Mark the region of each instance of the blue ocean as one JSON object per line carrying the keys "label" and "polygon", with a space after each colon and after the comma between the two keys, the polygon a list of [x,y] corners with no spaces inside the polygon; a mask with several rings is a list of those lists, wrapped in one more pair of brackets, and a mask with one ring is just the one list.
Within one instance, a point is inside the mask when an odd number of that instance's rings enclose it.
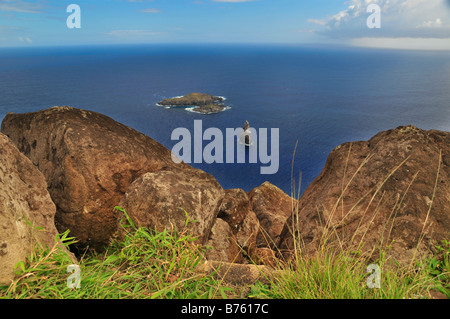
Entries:
{"label": "blue ocean", "polygon": [[[253,128],[279,129],[279,168],[277,174],[260,174],[261,163],[199,163],[191,165],[213,174],[224,188],[241,188],[248,191],[266,181],[273,183],[289,194],[298,191],[300,175],[302,192],[321,171],[331,150],[341,143],[369,139],[378,132],[410,124],[420,128],[450,131],[450,52],[424,51],[402,51],[291,45],[134,45],[123,46],[21,48],[0,49],[0,121],[9,112],[21,113],[35,111],[58,105],[66,105],[103,113],[149,136],[171,149],[178,141],[171,139],[172,130],[182,127],[193,131],[195,120],[202,120],[203,130],[212,127],[221,129],[241,127],[247,119]],[[225,104],[231,108],[216,114],[197,114],[181,108],[164,108],[157,105],[162,99],[191,93],[200,92],[226,97]]]}

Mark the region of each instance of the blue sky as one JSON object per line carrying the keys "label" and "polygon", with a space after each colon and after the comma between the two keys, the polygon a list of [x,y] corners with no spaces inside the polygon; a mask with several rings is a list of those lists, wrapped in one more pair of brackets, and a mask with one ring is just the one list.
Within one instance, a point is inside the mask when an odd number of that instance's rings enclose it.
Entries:
{"label": "blue sky", "polygon": [[[450,0],[70,0],[0,0],[0,46],[27,46],[154,43],[305,43],[338,44],[371,47],[386,47],[412,49],[450,49]],[[67,6],[73,3],[79,5],[81,12],[81,29],[68,29],[66,22],[70,14],[66,12]],[[367,28],[367,18],[372,14],[366,10],[370,4],[377,4],[380,8],[381,28]]]}

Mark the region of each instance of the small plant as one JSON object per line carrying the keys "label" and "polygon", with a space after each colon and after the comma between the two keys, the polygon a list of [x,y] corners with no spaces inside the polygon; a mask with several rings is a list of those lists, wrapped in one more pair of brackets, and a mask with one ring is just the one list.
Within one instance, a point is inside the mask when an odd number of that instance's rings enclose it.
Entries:
{"label": "small plant", "polygon": [[421,262],[417,262],[417,267],[422,268],[427,272],[432,279],[434,289],[438,290],[449,298],[450,298],[450,241],[442,240],[440,246],[439,244],[435,246],[436,252],[430,257]]}

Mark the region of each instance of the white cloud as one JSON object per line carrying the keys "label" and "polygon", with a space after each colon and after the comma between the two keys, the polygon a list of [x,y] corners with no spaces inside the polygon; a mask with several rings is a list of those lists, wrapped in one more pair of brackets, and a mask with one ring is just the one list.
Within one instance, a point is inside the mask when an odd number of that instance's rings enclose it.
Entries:
{"label": "white cloud", "polygon": [[[346,38],[370,36],[370,32],[375,36],[410,37],[430,37],[443,38],[450,37],[450,9],[445,0],[352,0],[347,3],[347,8],[331,16],[320,19],[309,19],[308,22],[323,26],[322,30],[318,31],[319,33]],[[381,10],[381,22],[382,28],[376,31],[368,29],[366,23],[368,17],[367,8],[369,4],[376,4],[380,6]],[[418,29],[422,29],[419,33]]]}
{"label": "white cloud", "polygon": [[14,26],[10,26],[0,25],[0,34],[4,33],[6,34],[10,34],[14,32],[24,31],[23,30],[23,28]]}
{"label": "white cloud", "polygon": [[450,50],[450,39],[430,38],[370,38],[358,38],[350,39],[349,42],[351,45],[360,47],[377,48],[395,49],[412,50]]}
{"label": "white cloud", "polygon": [[417,28],[438,28],[443,27],[443,24],[441,19],[440,18],[436,18],[436,20],[432,21],[433,20],[423,22],[423,23],[417,26]]}
{"label": "white cloud", "polygon": [[314,19],[307,19],[307,22],[317,24],[323,26],[324,26],[328,23],[327,22],[326,20]]}
{"label": "white cloud", "polygon": [[[442,49],[450,47],[445,42],[450,43],[450,0],[349,0],[346,8],[330,16],[320,19],[308,19],[308,22],[321,26],[315,29],[315,33],[335,39],[340,39],[353,45],[362,46],[376,46],[389,48],[394,47],[409,49],[418,48],[431,48]],[[371,29],[367,27],[367,18],[372,14],[367,12],[367,7],[371,4],[377,4],[381,9],[381,29]],[[417,39],[416,44],[412,43]]]}
{"label": "white cloud", "polygon": [[20,42],[31,43],[33,42],[31,38],[29,37],[19,37],[18,39]]}
{"label": "white cloud", "polygon": [[25,13],[41,13],[44,6],[43,4],[34,2],[28,2],[21,0],[0,0],[0,11],[14,12]]}
{"label": "white cloud", "polygon": [[158,13],[162,12],[158,9],[154,8],[149,8],[145,9],[139,10],[139,12],[150,13]]}

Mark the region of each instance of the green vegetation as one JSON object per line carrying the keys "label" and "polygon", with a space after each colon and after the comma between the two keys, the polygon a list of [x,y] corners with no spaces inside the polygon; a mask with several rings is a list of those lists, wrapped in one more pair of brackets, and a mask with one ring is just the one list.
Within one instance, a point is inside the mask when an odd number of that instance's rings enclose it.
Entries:
{"label": "green vegetation", "polygon": [[197,270],[203,261],[204,247],[195,244],[195,239],[189,235],[175,232],[171,233],[167,231],[157,232],[142,228],[136,228],[128,217],[128,222],[122,225],[126,231],[123,240],[115,240],[103,254],[89,253],[82,257],[79,262],[81,277],[80,289],[74,288],[68,288],[67,279],[71,274],[67,272],[67,267],[73,263],[63,247],[74,243],[73,238],[68,238],[66,233],[57,238],[63,245],[56,244],[53,248],[44,249],[38,246],[25,262],[18,263],[16,271],[17,278],[10,286],[0,286],[0,298],[87,298],[91,299],[120,298],[222,298],[233,297],[234,291],[231,287],[227,287],[214,278],[213,274],[207,275]]}
{"label": "green vegetation", "polygon": [[[446,242],[446,249],[441,246],[440,254],[419,262],[413,267],[403,267],[383,255],[375,261],[370,261],[367,257],[363,257],[357,252],[342,251],[338,254],[330,250],[320,250],[315,256],[308,258],[298,255],[293,262],[287,265],[280,265],[280,275],[274,278],[270,285],[256,284],[252,288],[252,296],[258,298],[307,299],[405,299],[430,298],[430,292],[435,295],[438,291],[450,299],[450,272],[449,263],[450,245]],[[375,272],[368,268],[369,265],[378,265],[380,272],[380,287],[369,288],[368,283],[374,283]]]}
{"label": "green vegetation", "polygon": [[[69,288],[67,267],[73,263],[64,247],[74,243],[74,239],[67,236],[67,232],[55,238],[57,244],[50,248],[36,247],[26,261],[18,263],[16,267],[17,278],[9,285],[0,287],[0,298],[34,298],[59,299],[84,298],[95,299],[118,298],[174,298],[178,299],[193,298],[242,298],[242,291],[249,291],[244,297],[251,298],[396,298],[429,298],[429,290],[439,291],[450,298],[450,243],[446,240],[436,247],[436,254],[415,264],[413,268],[402,268],[381,254],[379,259],[371,262],[357,252],[348,252],[342,251],[338,254],[324,246],[316,255],[308,258],[299,254],[289,263],[278,263],[277,274],[266,283],[257,282],[251,287],[231,287],[212,274],[206,274],[200,271],[199,267],[204,261],[203,255],[206,248],[195,244],[195,239],[188,234],[168,231],[158,232],[143,228],[136,228],[125,212],[126,220],[122,225],[125,232],[121,239],[116,238],[104,253],[88,253],[81,257],[78,263],[81,274],[80,288]],[[381,269],[380,288],[368,288],[367,279],[372,274],[367,272],[367,266],[371,263],[377,264]],[[187,215],[186,222],[195,222],[189,220]]]}

